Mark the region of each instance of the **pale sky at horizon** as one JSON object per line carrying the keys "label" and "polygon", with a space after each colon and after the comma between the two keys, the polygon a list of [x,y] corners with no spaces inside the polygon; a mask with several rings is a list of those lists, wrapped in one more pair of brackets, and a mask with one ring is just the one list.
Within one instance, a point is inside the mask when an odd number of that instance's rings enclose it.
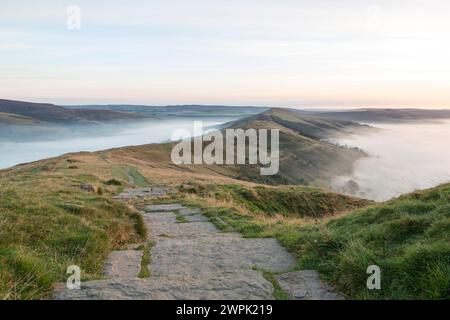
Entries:
{"label": "pale sky at horizon", "polygon": [[[281,0],[277,1],[259,0],[166,0],[162,1],[88,0],[22,0],[0,1],[0,98],[63,104],[123,103],[156,105],[177,104],[216,104],[306,107],[399,107],[450,108],[450,1],[436,0],[340,0]],[[67,15],[66,10],[69,5],[78,5],[81,9],[81,30],[69,30],[66,25]]]}

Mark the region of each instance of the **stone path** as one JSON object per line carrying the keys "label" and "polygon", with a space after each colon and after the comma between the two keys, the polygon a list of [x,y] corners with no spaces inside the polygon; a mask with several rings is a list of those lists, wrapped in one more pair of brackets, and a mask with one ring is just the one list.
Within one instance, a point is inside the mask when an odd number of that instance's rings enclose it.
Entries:
{"label": "stone path", "polygon": [[[151,274],[150,278],[141,279],[137,277],[140,270],[142,252],[133,250],[116,251],[111,254],[105,267],[105,280],[83,282],[81,290],[68,290],[62,284],[56,287],[54,299],[230,299],[273,299],[273,285],[263,277],[261,269],[277,273],[288,272],[295,266],[295,259],[274,239],[246,239],[235,233],[222,233],[197,209],[187,208],[179,204],[148,205],[142,213],[155,245],[151,250],[151,261],[148,267]],[[311,276],[307,277],[291,272],[278,277],[281,287],[295,299],[336,299],[340,297],[329,292],[329,288],[316,277]],[[146,189],[129,189],[121,195],[121,199],[129,199],[134,196],[153,192]]]}
{"label": "stone path", "polygon": [[113,199],[126,201],[124,200],[131,200],[140,198],[155,197],[160,197],[165,195],[168,193],[168,189],[163,187],[151,187],[147,188],[138,188],[134,189],[130,188],[128,189],[124,189],[123,192],[118,195],[113,197]]}
{"label": "stone path", "polygon": [[332,288],[320,280],[318,273],[314,270],[302,270],[287,273],[276,276],[275,277],[280,287],[292,297],[292,299],[299,300],[344,300],[344,297],[335,293],[331,292]]}

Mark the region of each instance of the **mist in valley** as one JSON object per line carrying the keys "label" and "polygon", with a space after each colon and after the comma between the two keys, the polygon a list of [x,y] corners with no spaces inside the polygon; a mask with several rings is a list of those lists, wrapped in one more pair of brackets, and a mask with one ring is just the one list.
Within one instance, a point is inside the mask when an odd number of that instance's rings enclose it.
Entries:
{"label": "mist in valley", "polygon": [[1,126],[0,131],[0,169],[7,168],[19,164],[61,155],[66,153],[84,151],[97,151],[112,148],[153,143],[162,143],[170,140],[173,131],[179,129],[185,129],[193,132],[193,121],[202,121],[205,129],[212,128],[226,122],[236,120],[236,117],[200,117],[198,118],[164,119],[118,124],[106,124],[95,126],[52,126],[48,127],[30,126]]}
{"label": "mist in valley", "polygon": [[[332,139],[331,142],[350,147],[357,147],[365,151],[369,156],[355,161],[352,174],[336,177],[331,183],[332,189],[338,192],[354,195],[378,201],[383,201],[415,190],[428,188],[450,181],[450,121],[442,122],[399,124],[372,124],[380,130],[367,130],[363,132]],[[40,127],[36,126],[0,127],[0,169],[72,152],[102,150],[111,148],[169,141],[174,130],[186,129],[192,132],[194,120],[203,121],[203,126],[207,130],[237,119],[229,117],[203,117],[197,118],[162,119],[139,122],[93,126],[71,126]]]}
{"label": "mist in valley", "polygon": [[378,201],[384,201],[415,190],[430,188],[450,181],[450,121],[402,124],[376,124],[372,125],[382,130],[375,130],[371,133],[366,132],[338,138],[333,141],[340,144],[363,149],[370,156],[358,160],[354,165],[353,174],[337,177],[332,183],[332,188],[336,191],[367,198]]}

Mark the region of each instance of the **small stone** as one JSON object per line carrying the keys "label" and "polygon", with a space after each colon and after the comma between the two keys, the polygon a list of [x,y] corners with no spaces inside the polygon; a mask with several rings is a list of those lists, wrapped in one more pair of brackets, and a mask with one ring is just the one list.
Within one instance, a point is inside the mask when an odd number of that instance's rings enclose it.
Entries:
{"label": "small stone", "polygon": [[306,292],[303,290],[295,290],[293,293],[294,298],[298,299],[302,299],[306,297]]}
{"label": "small stone", "polygon": [[95,188],[92,185],[88,184],[82,184],[79,186],[80,188],[81,189],[88,192],[95,192]]}

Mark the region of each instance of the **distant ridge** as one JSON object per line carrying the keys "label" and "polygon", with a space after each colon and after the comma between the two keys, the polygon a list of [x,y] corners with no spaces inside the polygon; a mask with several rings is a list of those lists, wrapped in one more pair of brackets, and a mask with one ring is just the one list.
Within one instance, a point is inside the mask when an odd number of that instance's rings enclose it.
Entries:
{"label": "distant ridge", "polygon": [[91,105],[67,106],[67,108],[76,109],[103,110],[108,110],[124,112],[130,112],[148,115],[154,117],[185,117],[202,116],[200,117],[215,116],[242,117],[262,112],[269,109],[268,107],[242,106],[210,105],[187,104],[159,106],[141,105],[117,104],[111,105]]}
{"label": "distant ridge", "polygon": [[313,184],[328,187],[331,178],[344,172],[351,172],[354,161],[367,155],[359,149],[341,147],[324,140],[336,134],[349,133],[359,130],[371,130],[371,127],[348,121],[321,119],[317,117],[303,116],[290,110],[282,109],[269,109],[262,113],[225,124],[222,129],[229,128],[278,129],[280,133],[280,170],[278,174],[271,176],[261,176],[259,165],[174,165],[171,160],[170,155],[173,143],[144,145],[120,148],[101,152],[108,157],[138,159],[150,167],[162,172],[169,177],[184,175],[192,176],[223,177],[273,185],[302,184],[306,185]]}
{"label": "distant ridge", "polygon": [[84,124],[103,122],[107,122],[121,120],[136,120],[142,118],[142,115],[137,115],[132,113],[128,113],[108,110],[72,109],[48,103],[35,103],[11,100],[0,99],[0,113],[3,113],[3,118],[0,114],[0,121],[5,124],[23,124],[17,116],[25,117],[28,122],[34,122],[63,123]]}
{"label": "distant ridge", "polygon": [[368,108],[363,108],[361,109],[328,111],[312,111],[296,110],[294,111],[303,115],[318,116],[322,118],[352,121],[374,123],[387,123],[410,122],[425,121],[446,119],[450,119],[450,110],[442,109],[429,110],[425,109],[416,109],[412,108],[408,109]]}
{"label": "distant ridge", "polygon": [[325,140],[339,134],[352,133],[364,130],[371,130],[371,127],[350,121],[327,119],[311,116],[305,116],[288,109],[272,108],[262,113],[239,120],[228,125],[227,127],[249,129],[247,128],[280,129],[280,170],[278,174],[273,176],[260,176],[257,166],[235,166],[236,173],[231,177],[245,180],[270,184],[314,184],[325,187],[329,187],[329,182],[332,177],[343,172],[351,172],[354,161],[367,155],[360,149],[340,147]]}

